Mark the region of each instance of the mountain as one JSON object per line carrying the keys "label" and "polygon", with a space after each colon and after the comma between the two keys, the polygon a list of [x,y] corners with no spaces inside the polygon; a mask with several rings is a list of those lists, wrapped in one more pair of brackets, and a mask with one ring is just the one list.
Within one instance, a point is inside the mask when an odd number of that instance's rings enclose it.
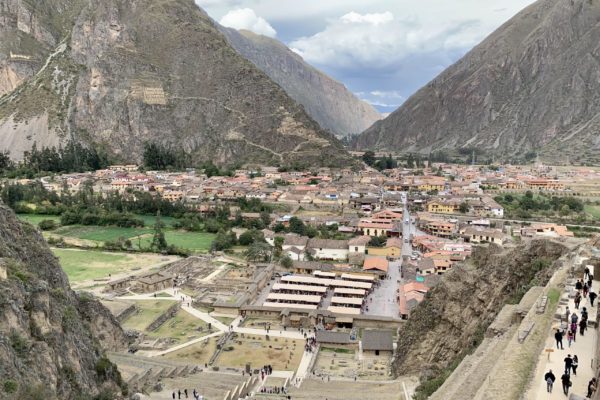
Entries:
{"label": "mountain", "polygon": [[304,107],[308,114],[324,128],[340,137],[357,134],[365,130],[382,117],[370,104],[359,99],[343,85],[308,64],[299,56],[282,43],[277,40],[245,30],[238,31],[230,28],[221,27],[221,31],[225,34],[229,42],[240,54],[253,63],[286,91],[290,96]]}
{"label": "mountain", "polygon": [[88,296],[78,295],[70,289],[67,278],[39,232],[31,225],[19,222],[12,211],[0,203],[0,384],[0,399],[90,399],[102,392],[109,398],[117,398],[125,387],[116,368],[103,356],[104,350],[123,350],[127,344],[123,332],[115,318],[97,301]]}
{"label": "mountain", "polygon": [[593,0],[539,0],[512,18],[461,59],[416,93],[391,115],[368,129],[354,142],[354,147],[361,149],[416,151],[425,153],[441,149],[478,148],[497,155],[511,157],[534,151],[555,161],[569,157],[573,160],[593,162],[600,159],[600,58],[600,2]]}
{"label": "mountain", "polygon": [[10,149],[13,157],[18,158],[35,142],[39,145],[56,145],[71,139],[108,150],[124,161],[139,161],[145,142],[156,142],[193,153],[194,160],[228,164],[250,161],[273,164],[346,165],[351,160],[333,135],[321,129],[296,102],[265,74],[233,49],[211,19],[190,0],[109,0],[98,2],[79,0],[50,0],[42,2],[23,0],[0,0],[0,88],[4,95],[0,100],[0,149]]}

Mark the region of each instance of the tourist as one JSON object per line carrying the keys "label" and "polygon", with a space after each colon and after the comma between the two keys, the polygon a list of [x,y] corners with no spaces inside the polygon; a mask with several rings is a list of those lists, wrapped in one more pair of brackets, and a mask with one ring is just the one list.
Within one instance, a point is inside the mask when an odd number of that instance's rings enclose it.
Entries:
{"label": "tourist", "polygon": [[579,310],[579,306],[581,301],[581,294],[578,292],[577,292],[574,299],[575,309]]}
{"label": "tourist", "polygon": [[573,358],[572,366],[571,367],[574,375],[576,375],[576,371],[578,366],[578,359],[577,355],[574,355]]}
{"label": "tourist", "polygon": [[589,287],[587,283],[588,282],[584,283],[583,288],[583,297],[586,298],[589,290]]}
{"label": "tourist", "polygon": [[553,384],[555,380],[555,376],[552,371],[553,370],[549,370],[544,376],[544,380],[546,381],[547,385],[547,392],[550,393],[552,392]]}
{"label": "tourist", "polygon": [[568,305],[566,306],[565,315],[565,320],[568,324],[569,320],[570,310]]}
{"label": "tourist", "polygon": [[577,281],[575,285],[575,289],[579,292],[583,289],[583,286],[580,280],[577,280]]}
{"label": "tourist", "polygon": [[178,390],[178,399],[181,399],[181,390]]}
{"label": "tourist", "polygon": [[573,335],[573,342],[576,342],[577,327],[577,323],[571,323],[571,329],[570,329]]}
{"label": "tourist", "polygon": [[177,399],[176,398],[176,394],[173,390],[172,395],[173,400]]}
{"label": "tourist", "polygon": [[593,281],[593,275],[590,274],[589,276],[588,283],[588,289],[591,290]]}
{"label": "tourist", "polygon": [[564,394],[567,395],[570,387],[571,386],[570,375],[565,372],[562,376],[561,378],[563,390]]}
{"label": "tourist", "polygon": [[594,291],[590,291],[589,296],[590,303],[592,307],[594,306],[594,302],[597,297],[597,295]]}
{"label": "tourist", "polygon": [[584,280],[587,279],[589,279],[590,274],[590,270],[589,267],[586,266],[584,272]]}
{"label": "tourist", "polygon": [[597,379],[594,377],[589,381],[588,386],[587,398],[591,398],[592,396],[595,392],[597,388]]}
{"label": "tourist", "polygon": [[571,316],[571,321],[572,325],[573,323],[577,324],[579,318],[577,314],[575,313],[574,312]]}
{"label": "tourist", "polygon": [[565,374],[570,374],[571,369],[573,360],[570,354],[568,354],[567,357],[566,356],[564,360],[565,366],[565,371],[564,369]]}
{"label": "tourist", "polygon": [[580,335],[583,336],[584,336],[584,333],[587,328],[587,320],[583,319],[579,322],[580,331]]}
{"label": "tourist", "polygon": [[572,330],[569,329],[567,335],[568,343],[568,347],[570,348],[573,341],[574,335],[572,331]]}
{"label": "tourist", "polygon": [[555,337],[557,349],[564,349],[562,339],[563,341],[563,332],[559,329],[557,329],[555,335]]}

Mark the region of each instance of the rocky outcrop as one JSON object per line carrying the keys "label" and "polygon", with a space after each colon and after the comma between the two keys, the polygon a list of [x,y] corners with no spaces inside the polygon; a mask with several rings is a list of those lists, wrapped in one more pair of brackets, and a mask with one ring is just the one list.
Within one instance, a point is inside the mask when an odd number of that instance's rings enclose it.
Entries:
{"label": "rocky outcrop", "polygon": [[116,368],[103,357],[105,350],[123,350],[127,344],[120,326],[108,310],[91,297],[74,293],[70,288],[66,276],[40,234],[29,224],[20,223],[9,209],[0,204],[0,263],[5,273],[0,273],[0,398],[13,399],[22,398],[69,399],[90,398],[102,392],[114,393],[114,398],[119,398],[123,386]]}
{"label": "rocky outcrop", "polygon": [[304,107],[308,114],[324,128],[341,137],[360,133],[383,117],[369,104],[359,99],[343,85],[305,62],[301,57],[277,40],[245,30],[238,31],[230,28],[220,27],[230,43],[239,53],[253,63],[286,91],[290,96]]}
{"label": "rocky outcrop", "polygon": [[[17,143],[18,148],[26,148],[35,132],[27,129],[30,121],[46,116],[48,126],[45,142],[63,142],[71,138],[89,145],[104,147],[124,161],[139,161],[146,142],[157,142],[190,152],[198,162],[210,160],[220,164],[242,163],[248,161],[278,164],[348,165],[350,158],[333,135],[322,130],[293,99],[266,75],[234,50],[209,17],[190,0],[111,0],[96,2],[69,0],[51,0],[54,5],[72,18],[61,17],[63,31],[52,35],[56,44],[42,54],[46,56],[34,75],[25,80],[14,90],[0,99],[0,126],[9,119],[16,128],[3,143]],[[6,34],[20,34],[15,10],[5,5],[16,1],[33,15],[45,15],[44,5],[19,0],[0,0],[0,9],[7,23]],[[43,27],[57,24],[56,20],[37,17],[38,25]],[[25,53],[23,44],[15,43],[9,51]],[[28,39],[41,47],[50,46],[28,35]],[[4,86],[14,86],[5,79]]]}
{"label": "rocky outcrop", "polygon": [[523,244],[515,249],[501,249],[495,246],[477,249],[470,260],[464,264],[456,267],[446,274],[437,286],[430,290],[425,299],[412,313],[407,323],[400,329],[397,350],[393,362],[393,370],[398,375],[418,374],[423,379],[431,379],[438,376],[447,368],[458,361],[479,345],[487,328],[506,304],[516,304],[532,285],[545,285],[557,267],[556,262],[568,249],[562,245],[548,240],[536,240],[530,243]]}
{"label": "rocky outcrop", "polygon": [[359,137],[355,143],[355,148],[428,152],[441,149],[477,148],[507,159],[533,150],[553,161],[594,161],[598,159],[600,143],[597,133],[600,127],[600,2],[588,0],[539,0],[506,23],[461,59],[407,100],[405,104],[384,120],[376,123]]}

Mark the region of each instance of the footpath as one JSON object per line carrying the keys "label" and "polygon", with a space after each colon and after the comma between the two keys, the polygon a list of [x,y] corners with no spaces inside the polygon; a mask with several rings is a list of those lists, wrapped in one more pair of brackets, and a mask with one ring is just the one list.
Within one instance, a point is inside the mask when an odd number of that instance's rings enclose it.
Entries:
{"label": "footpath", "polygon": [[[566,398],[562,388],[561,378],[565,369],[564,359],[569,355],[577,355],[579,361],[576,375],[571,374],[572,386],[569,391],[569,395],[575,395],[586,399],[588,382],[594,377],[593,359],[596,352],[597,328],[597,299],[592,308],[589,297],[583,298],[578,309],[575,308],[574,297],[576,291],[574,286],[577,279],[582,279],[584,275],[578,276],[568,280],[561,298],[552,327],[546,338],[544,350],[540,355],[530,388],[525,394],[524,398],[531,400],[557,400]],[[569,346],[566,334],[563,340],[563,349],[557,349],[556,342],[554,335],[558,327],[564,328],[567,305],[571,313],[576,313],[581,321],[581,312],[584,306],[588,312],[588,328],[582,337],[578,328],[575,341]],[[552,392],[548,393],[544,376],[551,369],[556,378]],[[591,290],[598,293],[600,289],[600,281],[594,279]]]}

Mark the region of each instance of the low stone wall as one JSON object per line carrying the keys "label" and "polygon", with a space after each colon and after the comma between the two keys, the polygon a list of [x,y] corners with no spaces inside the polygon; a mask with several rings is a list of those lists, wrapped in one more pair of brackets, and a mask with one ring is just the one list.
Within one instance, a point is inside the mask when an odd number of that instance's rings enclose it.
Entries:
{"label": "low stone wall", "polygon": [[128,318],[138,310],[137,306],[135,304],[131,304],[131,305],[123,310],[114,317],[121,323]]}
{"label": "low stone wall", "polygon": [[168,320],[172,318],[176,315],[180,308],[179,302],[176,302],[150,324],[147,329],[149,331],[154,331],[158,329],[163,324]]}

